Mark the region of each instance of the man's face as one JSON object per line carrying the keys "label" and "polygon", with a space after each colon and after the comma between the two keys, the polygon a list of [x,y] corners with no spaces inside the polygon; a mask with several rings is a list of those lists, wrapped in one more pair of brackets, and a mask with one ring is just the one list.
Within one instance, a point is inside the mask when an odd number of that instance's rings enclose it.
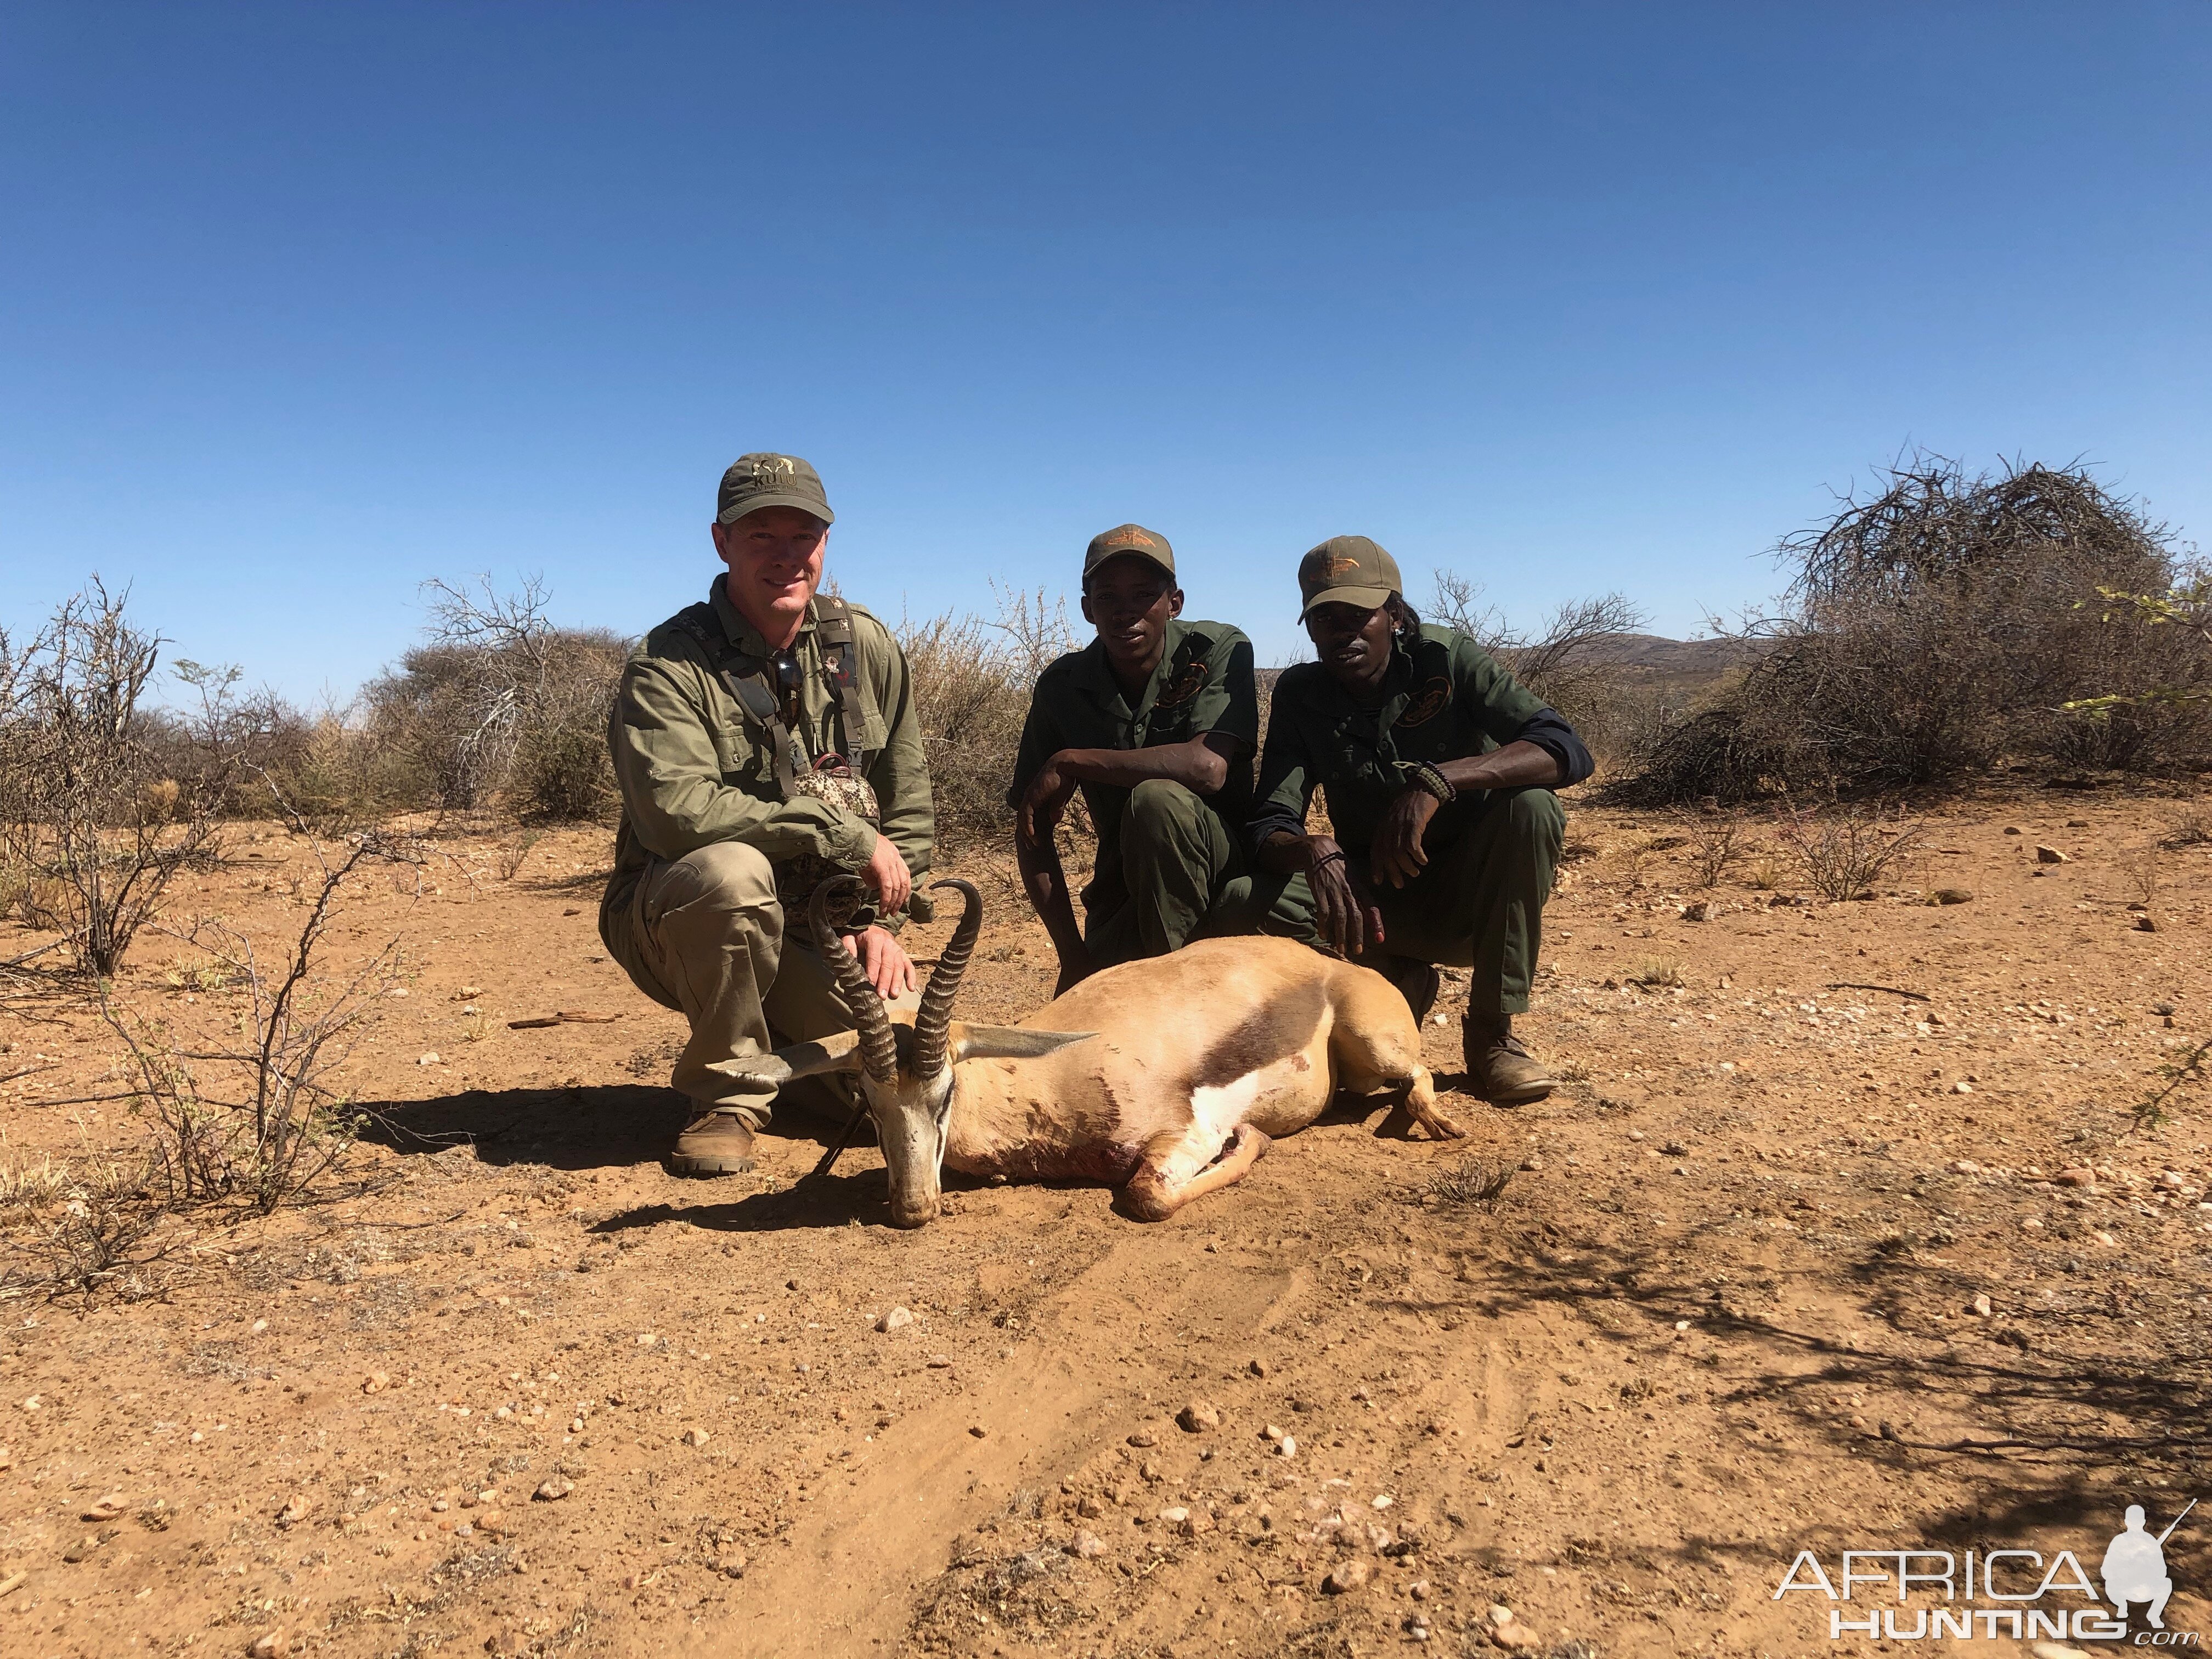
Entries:
{"label": "man's face", "polygon": [[1170,574],[1146,558],[1124,554],[1110,559],[1094,570],[1084,590],[1081,607],[1084,617],[1096,627],[1110,664],[1126,673],[1148,673],[1157,666],[1164,651],[1167,624],[1182,609],[1183,595]]}
{"label": "man's face", "polygon": [[803,613],[819,586],[829,528],[816,516],[797,508],[770,506],[750,512],[727,526],[717,522],[710,526],[715,549],[730,569],[726,586],[732,605],[757,626],[771,621],[785,624]]}
{"label": "man's face", "polygon": [[1333,601],[1316,607],[1306,617],[1305,626],[1322,666],[1337,683],[1355,692],[1370,690],[1381,685],[1391,662],[1393,623],[1388,606],[1368,610]]}

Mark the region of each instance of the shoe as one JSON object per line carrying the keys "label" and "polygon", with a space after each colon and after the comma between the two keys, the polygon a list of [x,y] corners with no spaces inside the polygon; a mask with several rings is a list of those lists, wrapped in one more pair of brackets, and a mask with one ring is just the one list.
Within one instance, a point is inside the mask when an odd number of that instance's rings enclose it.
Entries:
{"label": "shoe", "polygon": [[691,1122],[678,1138],[669,1160],[670,1171],[678,1176],[707,1177],[749,1172],[755,1168],[753,1130],[742,1117],[726,1109],[708,1111]]}
{"label": "shoe", "polygon": [[1418,1027],[1425,1024],[1439,994],[1441,984],[1440,970],[1433,964],[1410,957],[1386,956],[1375,966],[1406,999]]}
{"label": "shoe", "polygon": [[1501,1107],[1512,1107],[1544,1099],[1556,1085],[1548,1071],[1508,1029],[1481,1030],[1470,1024],[1462,1032],[1463,1054],[1470,1091],[1478,1097]]}

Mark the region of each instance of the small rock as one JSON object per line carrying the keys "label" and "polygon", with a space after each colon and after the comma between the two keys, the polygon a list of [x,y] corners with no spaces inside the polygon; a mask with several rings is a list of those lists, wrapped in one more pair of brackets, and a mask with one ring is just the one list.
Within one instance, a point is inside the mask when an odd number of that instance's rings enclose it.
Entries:
{"label": "small rock", "polygon": [[562,1478],[553,1477],[541,1483],[532,1494],[535,1500],[547,1502],[555,1502],[564,1498],[574,1491],[573,1483]]}
{"label": "small rock", "polygon": [[749,1564],[749,1558],[743,1549],[734,1549],[721,1556],[716,1562],[716,1570],[727,1577],[733,1578],[742,1577]]}
{"label": "small rock", "polygon": [[1085,1519],[1097,1518],[1104,1514],[1104,1506],[1096,1496],[1086,1494],[1079,1499],[1076,1506],[1078,1515]]}
{"label": "small rock", "polygon": [[2154,933],[2160,930],[2158,925],[2153,917],[2148,915],[2136,915],[2134,923],[2134,930],[2148,933]]}
{"label": "small rock", "polygon": [[2052,1179],[2055,1184],[2069,1188],[2093,1188],[2095,1183],[2094,1171],[2087,1166],[2074,1166],[2059,1171]]}
{"label": "small rock", "polygon": [[1971,902],[1974,896],[1969,890],[1955,887],[1937,888],[1932,896],[1935,903],[1939,906],[1951,906]]}
{"label": "small rock", "polygon": [[[1963,1175],[1978,1174],[1983,1167],[1974,1160],[1961,1158],[1954,1160],[1949,1167],[1952,1172]],[[1960,1089],[1965,1092],[1965,1085],[1961,1085]]]}
{"label": "small rock", "polygon": [[277,1524],[281,1527],[289,1528],[304,1519],[313,1508],[313,1498],[303,1492],[292,1496],[276,1517]]}
{"label": "small rock", "polygon": [[1285,1435],[1275,1447],[1276,1454],[1286,1459],[1295,1457],[1297,1450],[1297,1443],[1294,1437]]}
{"label": "small rock", "polygon": [[473,1523],[480,1532],[495,1536],[504,1535],[508,1529],[507,1521],[502,1512],[495,1509],[483,1509],[475,1516]]}
{"label": "small rock", "polygon": [[694,1427],[685,1432],[683,1440],[684,1443],[695,1449],[704,1448],[711,1437],[709,1432],[702,1428]]}
{"label": "small rock", "polygon": [[283,1631],[270,1631],[256,1638],[248,1649],[248,1653],[254,1659],[276,1659],[291,1652],[291,1644],[287,1635]]}
{"label": "small rock", "polygon": [[1157,1519],[1171,1527],[1179,1527],[1189,1520],[1191,1511],[1185,1506],[1172,1506],[1159,1510]]}
{"label": "small rock", "polygon": [[970,1436],[980,1440],[988,1437],[988,1431],[986,1426],[980,1425],[970,1425],[968,1431]]}
{"label": "small rock", "polygon": [[1096,1534],[1088,1530],[1079,1530],[1064,1547],[1066,1553],[1084,1559],[1096,1559],[1107,1552],[1107,1545]]}
{"label": "small rock", "polygon": [[1714,906],[1709,902],[1698,902],[1684,906],[1680,913],[1682,920],[1692,922],[1705,922],[1711,920],[1714,913]]}
{"label": "small rock", "polygon": [[1978,1317],[1987,1318],[1992,1316],[1993,1308],[1990,1297],[1986,1294],[1977,1294],[1969,1304],[1969,1311]]}
{"label": "small rock", "polygon": [[1261,1431],[1261,1437],[1271,1442],[1279,1442],[1284,1437],[1285,1432],[1279,1425],[1270,1423],[1264,1425]]}
{"label": "small rock", "polygon": [[1952,1085],[1951,1092],[1962,1096],[1970,1094],[1973,1092],[1972,1085],[1966,1081],[1961,1080]]}
{"label": "small rock", "polygon": [[1127,1437],[1127,1443],[1133,1448],[1149,1449],[1158,1445],[1157,1437],[1152,1431],[1140,1429],[1129,1434]]}
{"label": "small rock", "polygon": [[2035,855],[2039,863],[2045,865],[2057,865],[2070,861],[2069,856],[2058,849],[2045,845],[2038,845],[2035,849]]}
{"label": "small rock", "polygon": [[930,1355],[926,1362],[927,1368],[935,1370],[948,1370],[952,1368],[953,1362],[949,1355],[939,1353]]}
{"label": "small rock", "polygon": [[1139,1463],[1139,1478],[1149,1484],[1157,1484],[1164,1480],[1165,1475],[1155,1461],[1146,1460]]}
{"label": "small rock", "polygon": [[389,1387],[390,1380],[388,1374],[380,1370],[375,1370],[369,1373],[362,1382],[361,1391],[365,1394],[376,1394]]}
{"label": "small rock", "polygon": [[1258,1378],[1263,1378],[1269,1375],[1269,1368],[1264,1360],[1256,1357],[1249,1360],[1247,1369],[1250,1375]]}
{"label": "small rock", "polygon": [[2004,828],[2002,834],[2008,836],[2021,836],[2024,832],[2019,826],[2008,826]]}
{"label": "small rock", "polygon": [[1176,1420],[1179,1426],[1188,1432],[1195,1433],[1219,1428],[1222,1417],[1218,1409],[1208,1402],[1194,1400],[1186,1404],[1177,1413]]}
{"label": "small rock", "polygon": [[1343,1595],[1364,1586],[1372,1577],[1372,1568],[1366,1560],[1356,1558],[1337,1564],[1324,1577],[1322,1587],[1325,1592],[1333,1595]]}
{"label": "small rock", "polygon": [[428,1066],[441,1064],[441,1055],[434,1050],[420,1055],[416,1062],[419,1066]]}
{"label": "small rock", "polygon": [[876,1321],[874,1328],[880,1333],[889,1333],[906,1328],[914,1322],[915,1316],[904,1306],[894,1306]]}
{"label": "small rock", "polygon": [[1416,1579],[1408,1587],[1408,1593],[1413,1601],[1426,1601],[1431,1594],[1431,1586],[1426,1579]]}
{"label": "small rock", "polygon": [[1541,1640],[1529,1627],[1516,1621],[1491,1629],[1490,1638],[1493,1644],[1503,1650],[1517,1651],[1533,1649],[1540,1645]]}

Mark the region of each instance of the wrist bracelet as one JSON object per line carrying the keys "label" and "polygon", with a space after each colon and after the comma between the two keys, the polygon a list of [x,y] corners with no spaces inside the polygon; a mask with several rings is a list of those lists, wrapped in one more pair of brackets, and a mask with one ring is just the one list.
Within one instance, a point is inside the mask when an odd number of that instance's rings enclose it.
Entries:
{"label": "wrist bracelet", "polygon": [[1311,860],[1310,866],[1310,873],[1317,875],[1323,867],[1332,862],[1342,861],[1348,863],[1348,855],[1340,847]]}
{"label": "wrist bracelet", "polygon": [[1401,763],[1400,775],[1407,787],[1417,788],[1429,794],[1441,803],[1449,804],[1455,799],[1457,792],[1437,766],[1427,762]]}

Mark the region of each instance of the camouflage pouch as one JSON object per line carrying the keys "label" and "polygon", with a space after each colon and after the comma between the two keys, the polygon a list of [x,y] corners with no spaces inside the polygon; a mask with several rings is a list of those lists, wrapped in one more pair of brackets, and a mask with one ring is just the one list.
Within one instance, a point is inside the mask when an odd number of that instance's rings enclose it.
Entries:
{"label": "camouflage pouch", "polygon": [[[862,818],[872,827],[881,827],[880,807],[874,791],[866,780],[854,772],[843,756],[824,755],[810,770],[794,771],[789,787],[789,797],[822,799]],[[805,854],[775,864],[777,896],[789,914],[802,914],[816,887],[832,876],[848,872],[830,860],[815,854]]]}

